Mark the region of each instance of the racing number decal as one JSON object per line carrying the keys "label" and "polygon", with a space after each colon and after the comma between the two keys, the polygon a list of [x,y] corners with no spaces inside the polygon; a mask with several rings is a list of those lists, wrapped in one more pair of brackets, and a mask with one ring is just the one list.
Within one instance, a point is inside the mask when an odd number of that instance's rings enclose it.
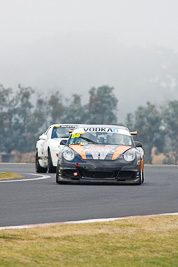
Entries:
{"label": "racing number decal", "polygon": [[80,137],[80,133],[76,133],[78,134],[72,134],[71,138],[73,138]]}
{"label": "racing number decal", "polygon": [[72,134],[71,138],[75,138],[80,137],[81,134],[85,134],[85,132],[80,133]]}

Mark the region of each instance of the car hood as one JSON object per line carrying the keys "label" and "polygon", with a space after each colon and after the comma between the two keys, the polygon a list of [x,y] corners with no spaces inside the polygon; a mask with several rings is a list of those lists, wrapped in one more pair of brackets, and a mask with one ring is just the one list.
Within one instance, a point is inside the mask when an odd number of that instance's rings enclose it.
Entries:
{"label": "car hood", "polygon": [[120,156],[118,155],[120,155],[129,149],[133,147],[129,146],[119,145],[94,145],[90,144],[92,145],[69,145],[69,147],[73,149],[76,152],[84,159],[88,159],[103,160],[114,160]]}

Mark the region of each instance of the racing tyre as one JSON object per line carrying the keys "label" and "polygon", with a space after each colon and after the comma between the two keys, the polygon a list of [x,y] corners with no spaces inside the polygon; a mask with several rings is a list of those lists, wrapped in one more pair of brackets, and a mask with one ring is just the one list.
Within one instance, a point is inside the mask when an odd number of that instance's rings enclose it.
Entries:
{"label": "racing tyre", "polygon": [[144,183],[144,172],[142,172],[142,183]]}
{"label": "racing tyre", "polygon": [[50,150],[48,152],[48,161],[47,172],[50,173],[55,173],[56,171],[56,167],[53,166],[51,155]]}
{"label": "racing tyre", "polygon": [[59,175],[58,166],[56,169],[56,183],[59,184],[60,183],[59,179]]}
{"label": "racing tyre", "polygon": [[139,182],[138,180],[137,185],[141,185],[144,181],[144,174],[140,169]]}
{"label": "racing tyre", "polygon": [[47,172],[47,168],[45,168],[41,167],[39,161],[38,156],[38,152],[36,152],[35,163],[35,168],[37,173],[46,173]]}
{"label": "racing tyre", "polygon": [[66,184],[68,183],[64,181],[60,181],[59,172],[59,168],[57,165],[56,172],[56,183],[59,184]]}

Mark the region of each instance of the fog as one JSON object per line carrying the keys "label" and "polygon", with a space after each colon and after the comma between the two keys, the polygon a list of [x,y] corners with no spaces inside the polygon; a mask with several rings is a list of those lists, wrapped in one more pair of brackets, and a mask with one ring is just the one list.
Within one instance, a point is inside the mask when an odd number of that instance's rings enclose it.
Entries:
{"label": "fog", "polygon": [[177,85],[178,75],[178,18],[177,14],[178,6],[178,1],[174,0],[104,0],[25,0],[0,0],[0,83],[7,87],[17,88],[18,84],[32,87],[42,94],[57,90],[64,96],[69,98],[74,93],[80,94],[84,103],[88,100],[88,90],[94,86],[108,85],[115,88],[114,92],[119,99],[118,110],[118,118],[122,121],[128,112],[133,112],[138,105],[144,105],[148,100],[158,105],[172,99],[178,99],[178,89]]}

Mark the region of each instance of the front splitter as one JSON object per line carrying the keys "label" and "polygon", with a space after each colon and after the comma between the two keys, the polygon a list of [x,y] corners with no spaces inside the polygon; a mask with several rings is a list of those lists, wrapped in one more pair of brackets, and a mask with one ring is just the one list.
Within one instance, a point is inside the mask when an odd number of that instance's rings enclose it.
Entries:
{"label": "front splitter", "polygon": [[119,180],[108,178],[109,179],[104,178],[106,179],[97,179],[99,178],[95,179],[86,177],[82,177],[79,179],[75,179],[60,177],[59,175],[59,182],[63,182],[67,183],[66,182],[78,184],[80,183],[81,184],[87,184],[85,183],[90,184],[116,184],[121,185],[121,184],[125,185],[124,184],[130,185],[134,184],[133,185],[138,183],[139,181],[139,177],[134,179],[126,180],[119,181]]}

